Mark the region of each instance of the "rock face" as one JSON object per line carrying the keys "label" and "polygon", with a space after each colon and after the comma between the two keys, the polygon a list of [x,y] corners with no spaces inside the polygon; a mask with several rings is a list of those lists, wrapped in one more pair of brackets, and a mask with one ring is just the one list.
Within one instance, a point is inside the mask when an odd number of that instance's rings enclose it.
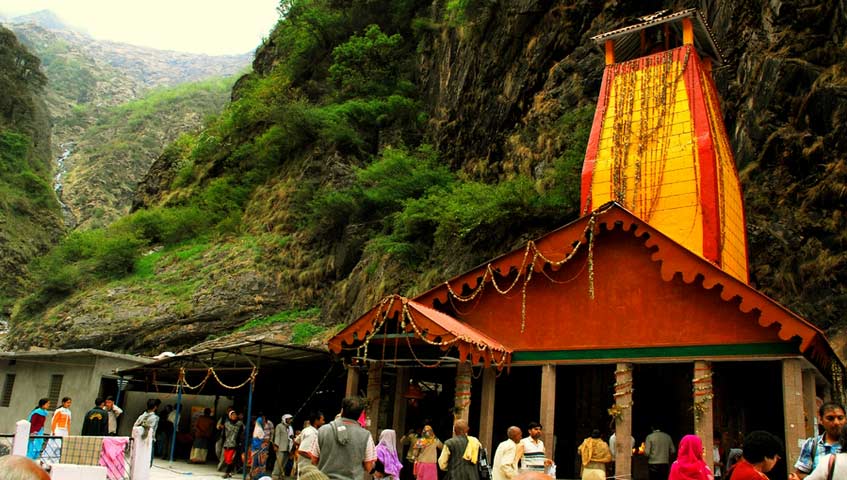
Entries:
{"label": "rock face", "polygon": [[[425,134],[454,169],[467,177],[496,183],[520,173],[538,179],[568,147],[555,127],[574,111],[592,110],[599,92],[603,58],[589,37],[636,22],[635,18],[664,8],[702,7],[728,62],[715,73],[727,128],[742,176],[748,223],[753,284],[822,327],[839,332],[845,305],[845,233],[844,203],[847,196],[847,54],[845,47],[847,12],[844,2],[754,0],[746,2],[691,1],[663,2],[520,0],[497,2],[470,0],[462,19],[452,21],[442,2],[421,3],[421,15],[433,19],[418,33],[416,83],[429,117]],[[296,203],[291,185],[311,181],[345,182],[353,168],[339,152],[314,149],[307,158],[254,192],[244,214],[244,222],[256,226],[249,235],[274,237],[264,248],[262,261],[248,253],[243,257],[211,256],[199,270],[181,274],[201,284],[189,300],[151,302],[149,292],[109,296],[102,291],[81,293],[47,313],[44,318],[67,319],[67,346],[97,343],[103,347],[144,351],[162,345],[178,349],[243,323],[252,316],[271,313],[298,303],[322,306],[326,323],[344,323],[366,311],[383,293],[420,291],[480,261],[479,255],[507,251],[519,240],[533,237],[554,226],[536,222],[509,237],[513,243],[484,245],[483,254],[459,243],[450,251],[430,251],[423,267],[414,268],[360,252],[361,233],[351,227],[331,238],[305,238],[287,208]],[[166,153],[156,161],[136,195],[136,207],[155,204],[168,197],[175,159]],[[258,76],[269,75],[288,52],[272,40],[257,52],[254,66]],[[107,333],[88,328],[101,316],[117,317],[132,312]],[[211,265],[242,266],[228,279],[207,277]],[[304,74],[303,89],[309,92],[321,91],[316,80]],[[119,332],[144,331],[127,341]],[[381,12],[368,12],[378,22]]]}

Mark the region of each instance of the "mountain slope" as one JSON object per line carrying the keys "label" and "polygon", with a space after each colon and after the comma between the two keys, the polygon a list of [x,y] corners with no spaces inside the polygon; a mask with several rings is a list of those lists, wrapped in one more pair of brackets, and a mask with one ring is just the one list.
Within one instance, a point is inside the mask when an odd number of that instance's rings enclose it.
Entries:
{"label": "mountain slope", "polygon": [[[523,1],[498,3],[470,0],[433,7],[432,2],[356,0],[344,3],[314,0],[287,2],[285,16],[253,61],[254,73],[241,78],[232,92],[233,103],[198,135],[186,137],[168,147],[138,188],[135,211],[109,228],[74,237],[45,258],[40,276],[46,287],[20,302],[14,320],[15,346],[27,346],[41,340],[44,326],[63,332],[52,346],[98,345],[135,352],[179,348],[245,328],[280,328],[303,342],[359,315],[387,293],[413,294],[576,217],[580,168],[602,73],[602,58],[589,37],[636,21],[636,17],[664,8],[695,6],[695,2],[605,2]],[[727,125],[742,173],[748,210],[754,283],[824,328],[841,329],[845,271],[842,256],[844,127],[847,123],[844,7],[832,2],[812,5],[758,1],[734,4],[702,3],[720,44],[727,46],[728,65],[716,73]],[[91,327],[101,318],[113,319],[109,333]],[[65,272],[64,284],[50,280]]]}
{"label": "mountain slope", "polygon": [[0,92],[4,92],[0,99],[0,273],[0,322],[6,323],[13,299],[30,287],[26,282],[26,265],[38,255],[43,253],[57,240],[63,229],[58,204],[50,186],[50,125],[42,94],[46,79],[41,71],[38,58],[19,43],[11,31],[0,26]]}

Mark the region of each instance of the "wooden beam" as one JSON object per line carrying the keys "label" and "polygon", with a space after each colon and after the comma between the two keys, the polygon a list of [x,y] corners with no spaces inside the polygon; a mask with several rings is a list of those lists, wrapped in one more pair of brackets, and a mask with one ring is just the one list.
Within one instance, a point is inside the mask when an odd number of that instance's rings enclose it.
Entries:
{"label": "wooden beam", "polygon": [[396,367],[396,382],[394,396],[393,423],[393,428],[396,434],[396,439],[398,443],[396,447],[398,452],[403,452],[402,446],[399,443],[400,439],[405,435],[407,404],[407,399],[403,396],[408,388],[410,376],[410,371],[409,367]]}
{"label": "wooden beam", "polygon": [[345,397],[353,396],[358,395],[359,376],[359,370],[357,366],[351,365],[347,365],[347,379],[345,393]]}
{"label": "wooden beam", "polygon": [[682,18],[683,32],[683,45],[694,45],[694,38],[693,25],[690,18]]}
{"label": "wooden beam", "polygon": [[611,65],[615,63],[614,50],[614,40],[606,40],[605,45],[605,65]]}
{"label": "wooden beam", "polygon": [[619,417],[615,417],[615,478],[631,478],[632,468],[632,425],[633,383],[633,365],[629,363],[617,363],[615,373],[615,404],[621,412]]}
{"label": "wooden beam", "polygon": [[540,408],[539,420],[543,427],[543,439],[545,446],[547,457],[552,459],[554,454],[555,416],[556,374],[556,365],[550,364],[542,365],[541,383]]}
{"label": "wooden beam", "polygon": [[373,438],[379,438],[379,417],[381,396],[382,378],[382,368],[383,366],[381,362],[373,362],[369,364],[368,373],[367,400],[368,406],[367,413],[370,423],[367,427]]}
{"label": "wooden beam", "polygon": [[483,446],[489,451],[493,458],[494,449],[492,444],[495,401],[496,377],[496,371],[494,367],[488,367],[483,370],[482,383],[482,389],[480,405],[480,414],[479,439]]}
{"label": "wooden beam", "polygon": [[471,389],[472,367],[469,362],[464,361],[457,364],[455,393],[454,404],[454,421],[461,419],[467,421],[469,418],[469,412],[471,401]]}
{"label": "wooden beam", "polygon": [[800,451],[799,440],[806,438],[806,431],[804,415],[803,386],[802,361],[798,358],[782,360],[783,403],[784,413],[786,460],[786,465],[794,465],[798,458]]}
{"label": "wooden beam", "polygon": [[712,367],[711,362],[705,361],[694,361],[694,372],[692,384],[693,390],[693,400],[695,423],[695,432],[701,439],[704,450],[704,460],[710,468],[714,465],[713,435],[714,433]]}
{"label": "wooden beam", "polygon": [[806,436],[809,437],[816,435],[815,426],[815,419],[817,414],[816,403],[815,374],[813,370],[802,370],[803,384],[803,389],[804,411]]}

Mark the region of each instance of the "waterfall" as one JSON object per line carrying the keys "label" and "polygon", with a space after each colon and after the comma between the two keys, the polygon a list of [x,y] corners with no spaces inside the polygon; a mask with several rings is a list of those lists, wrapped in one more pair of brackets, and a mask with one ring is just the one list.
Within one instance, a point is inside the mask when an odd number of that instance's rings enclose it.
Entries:
{"label": "waterfall", "polygon": [[59,144],[62,151],[61,155],[56,158],[56,172],[54,176],[54,182],[53,187],[58,201],[61,207],[65,224],[67,227],[72,228],[76,225],[76,219],[70,208],[64,203],[62,198],[63,188],[63,178],[66,173],[66,163],[72,153],[75,146],[75,142],[70,141]]}

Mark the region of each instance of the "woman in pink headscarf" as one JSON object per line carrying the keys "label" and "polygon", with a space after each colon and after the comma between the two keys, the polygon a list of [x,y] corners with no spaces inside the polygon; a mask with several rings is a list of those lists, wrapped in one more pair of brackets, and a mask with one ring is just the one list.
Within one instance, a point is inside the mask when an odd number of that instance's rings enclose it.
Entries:
{"label": "woman in pink headscarf", "polygon": [[402,468],[402,464],[398,456],[396,448],[397,441],[394,429],[386,429],[381,432],[376,450],[377,460],[382,464],[384,471],[386,477],[394,480],[398,479]]}
{"label": "woman in pink headscarf", "polygon": [[701,439],[695,435],[686,435],[681,441],[679,445],[679,451],[677,459],[672,465],[670,471],[669,480],[715,480],[711,471],[703,459],[703,448]]}

